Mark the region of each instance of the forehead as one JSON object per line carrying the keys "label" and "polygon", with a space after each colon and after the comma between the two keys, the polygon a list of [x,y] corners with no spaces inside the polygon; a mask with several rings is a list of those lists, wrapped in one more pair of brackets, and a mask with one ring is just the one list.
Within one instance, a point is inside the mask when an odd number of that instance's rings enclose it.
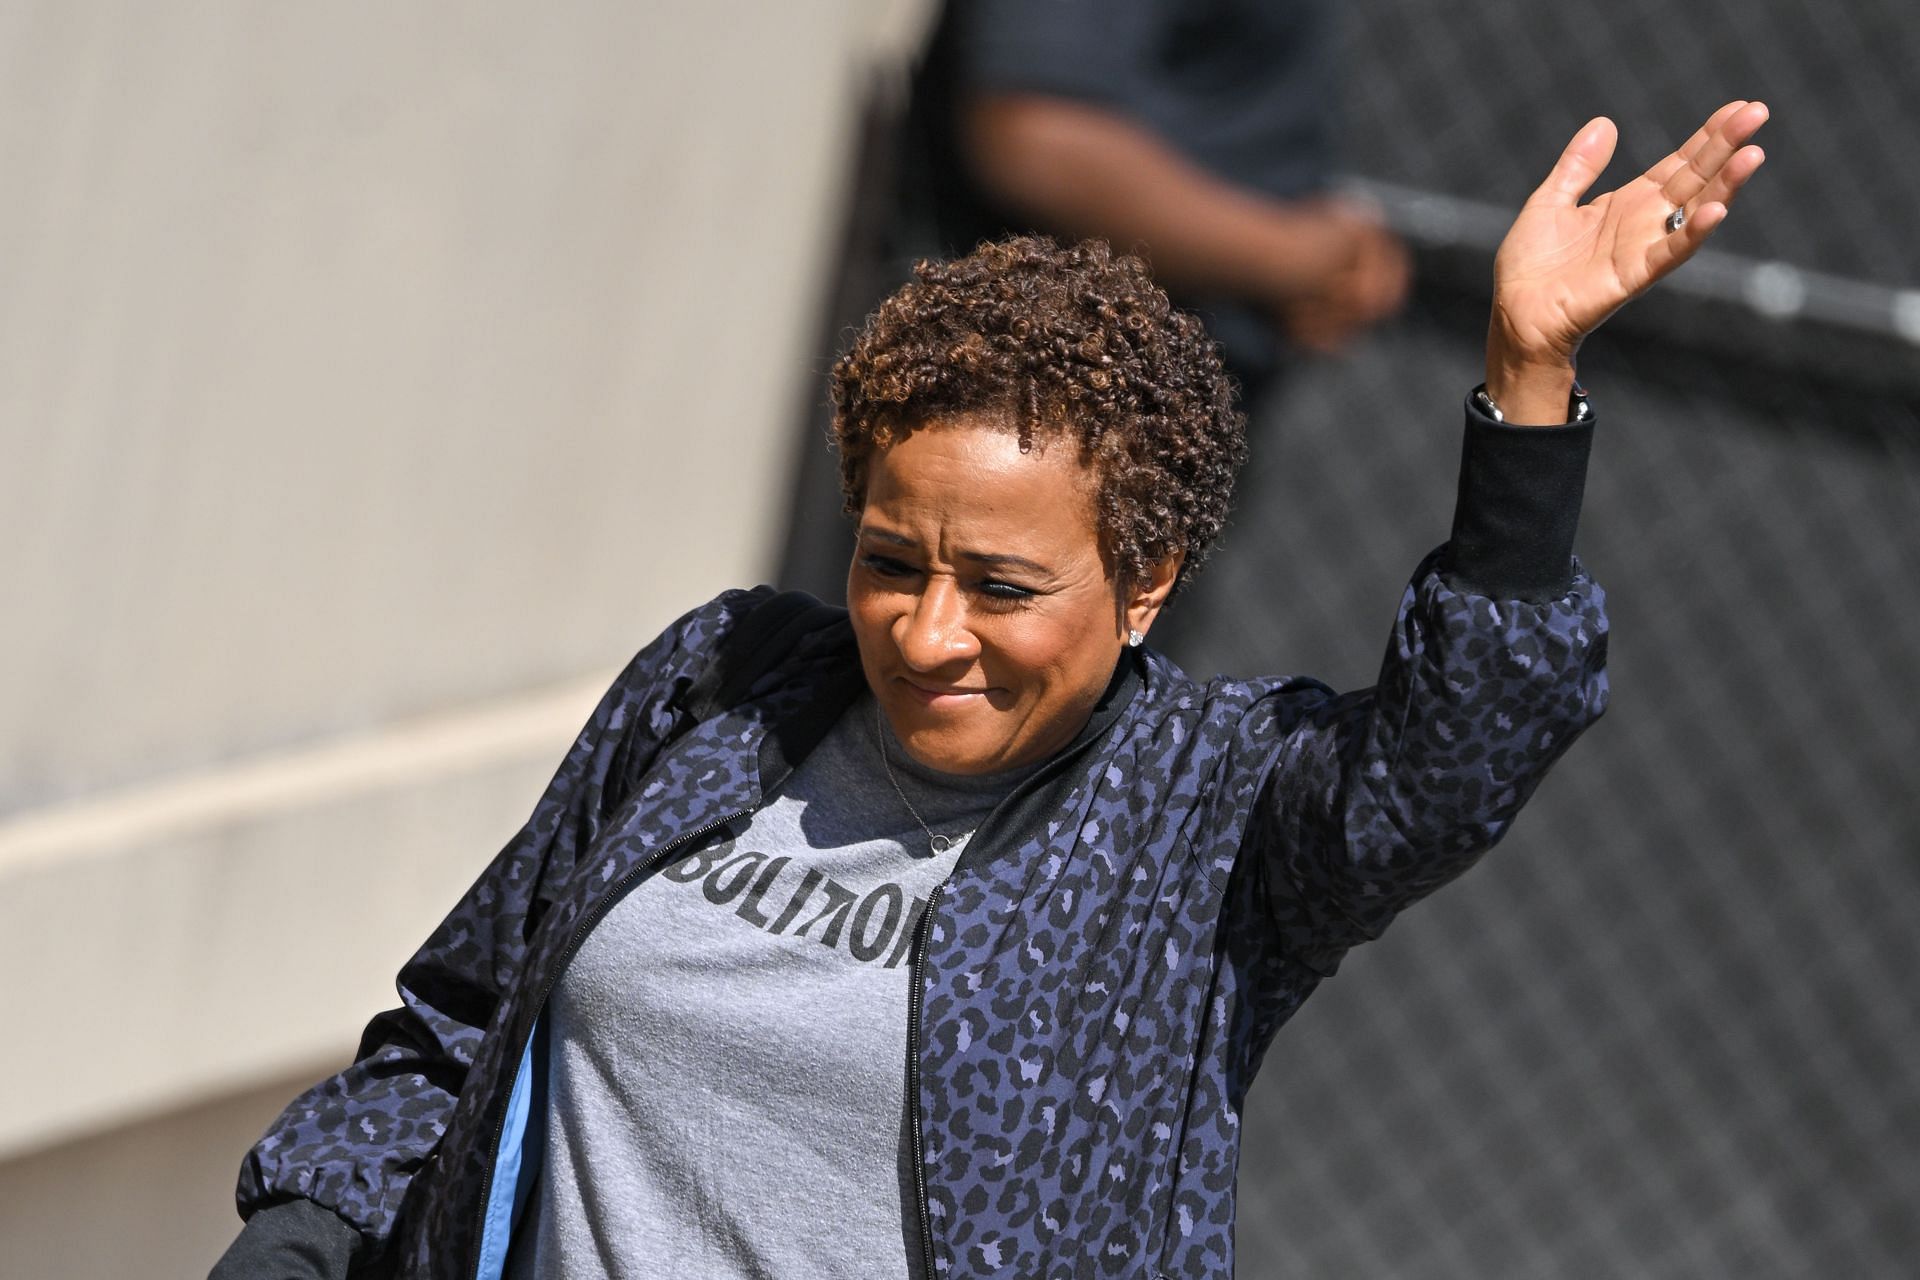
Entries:
{"label": "forehead", "polygon": [[1029,451],[1022,454],[1016,434],[1010,429],[963,419],[925,424],[886,449],[876,451],[867,469],[865,500],[861,520],[862,530],[889,529],[918,541],[934,534],[1014,542],[1095,548],[1094,477],[1080,459],[1077,441],[1067,436],[1043,433],[1035,435]]}

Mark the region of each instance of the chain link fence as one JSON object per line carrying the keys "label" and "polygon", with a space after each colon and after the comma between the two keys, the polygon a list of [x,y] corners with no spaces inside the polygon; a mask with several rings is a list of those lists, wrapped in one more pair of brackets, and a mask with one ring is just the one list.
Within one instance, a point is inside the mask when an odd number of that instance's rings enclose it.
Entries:
{"label": "chain link fence", "polygon": [[[1479,377],[1492,249],[1516,207],[1581,122],[1603,110],[1621,125],[1622,149],[1602,189],[1640,171],[1724,99],[1760,95],[1774,108],[1766,169],[1711,251],[1588,343],[1581,365],[1601,418],[1578,549],[1610,594],[1613,709],[1546,782],[1489,862],[1357,951],[1275,1043],[1249,1101],[1240,1192],[1240,1274],[1264,1277],[1886,1277],[1914,1275],[1920,1242],[1920,806],[1920,484],[1920,101],[1920,10],[1894,0],[1854,0],[1843,10],[1772,0],[1696,4],[1383,1],[1347,11],[1347,165],[1417,247],[1420,282],[1408,313],[1344,358],[1301,364],[1262,410],[1234,521],[1207,571],[1154,637],[1193,673],[1305,671],[1345,688],[1370,683],[1405,575],[1448,530],[1463,394]],[[846,543],[799,522],[786,580],[832,594]],[[892,281],[849,283],[835,324],[850,324]],[[809,450],[802,507],[833,492],[822,452]]]}
{"label": "chain link fence", "polygon": [[1704,260],[1589,343],[1581,368],[1601,414],[1579,552],[1611,593],[1613,710],[1569,755],[1489,862],[1355,954],[1278,1041],[1251,1096],[1241,1183],[1241,1274],[1326,1277],[1896,1277],[1920,1263],[1920,799],[1920,402],[1920,280],[1919,9],[1882,0],[1832,10],[1794,3],[1425,5],[1399,0],[1350,12],[1349,160],[1421,248],[1422,285],[1410,314],[1346,359],[1303,368],[1263,418],[1230,533],[1169,645],[1195,671],[1289,668],[1367,684],[1407,566],[1446,533],[1457,444],[1455,404],[1478,374],[1491,249],[1505,218],[1583,120],[1603,109],[1621,125],[1622,151],[1604,186],[1637,172],[1724,98],[1763,95],[1774,109],[1766,171]]}
{"label": "chain link fence", "polygon": [[[1487,863],[1356,953],[1276,1043],[1249,1104],[1240,1213],[1242,1274],[1302,1276],[1900,1276],[1919,1258],[1920,1024],[1910,982],[1920,963],[1920,809],[1912,795],[1920,636],[1920,449],[1911,428],[1868,438],[1828,422],[1834,403],[1814,387],[1648,342],[1597,339],[1584,367],[1602,414],[1579,545],[1586,564],[1609,588],[1615,699],[1609,715],[1570,753]],[[1298,668],[1348,687],[1368,683],[1407,567],[1446,532],[1458,436],[1452,405],[1477,362],[1473,304],[1424,295],[1411,316],[1352,358],[1298,376],[1260,429],[1238,517],[1168,645],[1195,671]]]}

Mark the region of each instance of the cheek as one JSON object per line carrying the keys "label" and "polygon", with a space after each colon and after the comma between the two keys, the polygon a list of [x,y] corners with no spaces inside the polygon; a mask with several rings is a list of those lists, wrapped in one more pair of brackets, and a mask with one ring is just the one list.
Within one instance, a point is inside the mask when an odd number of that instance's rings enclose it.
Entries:
{"label": "cheek", "polygon": [[862,654],[872,652],[875,645],[884,641],[886,637],[886,628],[871,600],[850,592],[848,600],[849,620]]}
{"label": "cheek", "polygon": [[850,587],[847,600],[850,623],[862,661],[872,674],[874,663],[886,664],[894,651],[893,630],[900,611],[888,593]]}
{"label": "cheek", "polygon": [[1081,628],[1055,619],[1021,619],[1021,624],[1005,628],[993,648],[1006,676],[1017,677],[1030,696],[1056,697],[1068,692],[1080,682],[1081,668],[1087,665],[1091,647],[1087,642],[1089,638]]}

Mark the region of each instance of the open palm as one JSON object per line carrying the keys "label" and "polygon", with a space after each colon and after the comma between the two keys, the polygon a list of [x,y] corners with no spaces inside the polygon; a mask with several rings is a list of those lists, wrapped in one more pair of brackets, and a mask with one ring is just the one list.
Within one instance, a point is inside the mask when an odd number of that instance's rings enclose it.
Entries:
{"label": "open palm", "polygon": [[[1729,204],[1765,159],[1760,147],[1746,145],[1769,115],[1763,102],[1734,101],[1723,106],[1681,147],[1623,186],[1581,204],[1581,199],[1610,161],[1617,141],[1617,128],[1604,116],[1589,122],[1575,135],[1548,176],[1523,207],[1499,249],[1495,265],[1493,338],[1509,351],[1524,352],[1532,359],[1571,359],[1581,341],[1615,311],[1687,260],[1727,215]],[[1670,232],[1666,221],[1675,208],[1685,211],[1684,225]]]}

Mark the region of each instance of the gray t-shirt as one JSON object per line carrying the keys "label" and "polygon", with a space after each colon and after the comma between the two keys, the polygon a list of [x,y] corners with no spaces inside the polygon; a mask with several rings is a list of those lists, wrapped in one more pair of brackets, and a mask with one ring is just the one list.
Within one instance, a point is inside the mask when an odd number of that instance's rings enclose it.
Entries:
{"label": "gray t-shirt", "polygon": [[928,827],[941,836],[968,835],[1029,770],[973,778],[937,773],[912,762],[864,694],[741,832],[706,846],[636,887],[594,928],[557,985],[546,1014],[548,1078],[545,1147],[529,1218],[515,1234],[508,1276],[637,1280],[913,1276],[921,1269],[904,1113],[910,939],[930,893],[949,874],[964,841],[938,855],[883,767],[881,734],[894,777]]}

